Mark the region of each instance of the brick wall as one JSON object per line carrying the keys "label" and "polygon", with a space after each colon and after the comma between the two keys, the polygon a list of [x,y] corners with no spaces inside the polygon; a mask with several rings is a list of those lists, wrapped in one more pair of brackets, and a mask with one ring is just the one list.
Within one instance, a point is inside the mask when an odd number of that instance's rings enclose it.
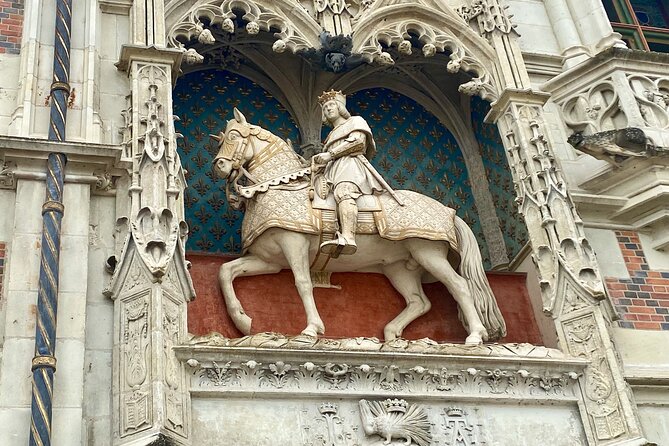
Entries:
{"label": "brick wall", "polygon": [[669,330],[669,271],[655,271],[650,269],[637,233],[629,231],[616,231],[616,235],[630,278],[626,279],[606,277],[607,288],[615,306],[621,317],[618,323],[620,327],[653,330]]}
{"label": "brick wall", "polygon": [[0,0],[0,53],[19,54],[20,48],[23,20],[24,0],[6,1]]}

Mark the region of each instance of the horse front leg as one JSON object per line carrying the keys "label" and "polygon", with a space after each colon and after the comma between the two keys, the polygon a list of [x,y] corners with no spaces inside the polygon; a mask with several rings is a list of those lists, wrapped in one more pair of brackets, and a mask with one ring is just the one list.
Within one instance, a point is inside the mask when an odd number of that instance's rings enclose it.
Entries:
{"label": "horse front leg", "polygon": [[247,255],[223,264],[219,271],[219,283],[225,300],[227,311],[236,327],[245,335],[249,335],[251,332],[252,319],[246,314],[234,291],[233,282],[235,278],[239,277],[256,275],[261,274],[270,274],[279,272],[282,267],[267,262],[254,255]]}
{"label": "horse front leg", "polygon": [[309,246],[310,248],[309,236],[303,234],[291,232],[284,232],[281,237],[281,248],[288,263],[293,273],[296,287],[304,306],[307,318],[307,325],[302,334],[315,337],[319,334],[324,334],[325,328],[316,306],[313,294],[313,287],[309,267]]}

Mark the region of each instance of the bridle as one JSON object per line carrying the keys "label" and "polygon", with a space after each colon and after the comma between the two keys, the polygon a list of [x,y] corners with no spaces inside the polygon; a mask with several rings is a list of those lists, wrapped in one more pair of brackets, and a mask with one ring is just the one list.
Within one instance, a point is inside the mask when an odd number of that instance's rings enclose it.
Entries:
{"label": "bridle", "polygon": [[[272,186],[284,185],[292,181],[310,174],[311,168],[306,168],[280,175],[269,180],[260,182],[244,167],[244,155],[249,145],[249,139],[253,137],[269,143],[260,152],[254,155],[249,164],[255,166],[251,170],[264,164],[278,154],[286,150],[292,150],[287,147],[277,150],[281,144],[287,144],[277,136],[262,128],[245,123],[241,123],[234,121],[229,121],[225,131],[225,136],[223,140],[219,137],[215,137],[222,147],[216,159],[223,158],[231,163],[231,169],[226,182],[226,195],[231,206],[236,209],[241,209],[245,199],[251,199],[256,193],[265,192]],[[234,130],[241,136],[235,140],[231,140],[228,136]],[[251,184],[240,184],[244,180],[248,180]],[[299,162],[297,153],[294,158]]]}

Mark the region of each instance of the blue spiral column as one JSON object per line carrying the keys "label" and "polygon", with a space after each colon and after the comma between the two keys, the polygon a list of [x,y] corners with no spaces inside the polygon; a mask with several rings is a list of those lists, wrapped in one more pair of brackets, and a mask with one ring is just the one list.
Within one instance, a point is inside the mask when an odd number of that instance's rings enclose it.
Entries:
{"label": "blue spiral column", "polygon": [[[32,362],[32,392],[30,445],[47,446],[51,444],[53,378],[56,368],[56,360],[55,356],[60,244],[61,224],[64,208],[62,201],[66,156],[61,153],[51,153],[48,158],[46,182],[46,199],[42,209],[43,228],[41,248],[41,257],[37,309],[37,316],[35,344],[35,355]],[[51,97],[49,141],[65,141],[67,108],[70,91],[69,82],[71,22],[71,8],[72,0],[57,0],[55,43]]]}

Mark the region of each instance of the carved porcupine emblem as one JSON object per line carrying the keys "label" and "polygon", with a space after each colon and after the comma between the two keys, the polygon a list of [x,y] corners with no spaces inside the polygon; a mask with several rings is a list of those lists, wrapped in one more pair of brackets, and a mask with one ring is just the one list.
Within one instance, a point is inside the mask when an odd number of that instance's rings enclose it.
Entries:
{"label": "carved porcupine emblem", "polygon": [[430,425],[424,409],[415,404],[409,405],[404,399],[388,399],[382,402],[362,400],[359,402],[364,431],[368,435],[380,435],[384,440],[384,444],[390,444],[393,439],[405,440],[406,445],[428,446],[431,442]]}

